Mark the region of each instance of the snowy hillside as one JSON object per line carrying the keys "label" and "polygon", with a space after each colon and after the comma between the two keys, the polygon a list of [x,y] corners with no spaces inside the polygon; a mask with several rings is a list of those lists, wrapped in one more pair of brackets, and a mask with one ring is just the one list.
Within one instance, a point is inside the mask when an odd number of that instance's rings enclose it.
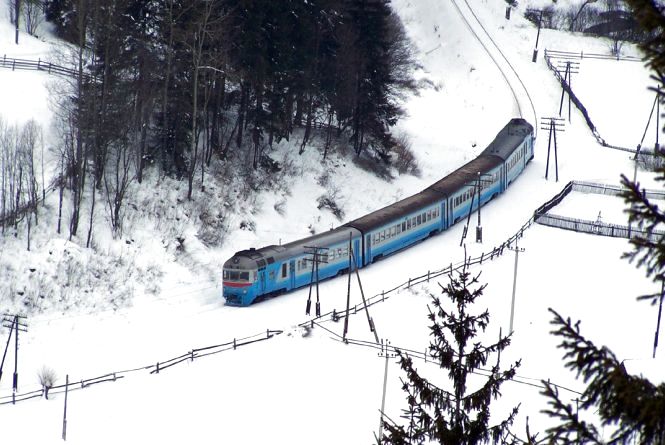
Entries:
{"label": "snowy hillside", "polygon": [[[332,227],[419,191],[479,154],[508,120],[520,114],[539,128],[541,117],[558,116],[561,88],[543,60],[544,49],[608,54],[608,42],[574,34],[542,29],[538,62],[531,63],[537,29],[522,16],[527,0],[506,21],[504,2],[464,1],[392,0],[415,46],[422,69],[417,74],[423,89],[407,102],[408,116],[396,129],[409,137],[421,171],[420,176],[402,175],[388,181],[369,174],[338,151],[323,163],[315,145],[298,157],[290,146],[280,144],[270,156],[288,166],[283,188],[244,202],[242,192],[215,185],[182,210],[187,185],[153,176],[131,204],[126,238],[114,240],[100,228],[92,250],[55,232],[58,193],[51,193],[28,253],[24,234],[0,239],[0,280],[16,294],[0,295],[0,313],[25,311],[25,294],[50,295],[29,301],[28,333],[20,333],[19,394],[40,389],[37,374],[44,364],[57,372],[57,383],[78,382],[68,396],[67,443],[265,443],[368,444],[378,432],[384,361],[374,349],[341,343],[342,324],[327,321],[309,331],[296,326],[310,319],[304,314],[307,288],[246,308],[225,307],[221,294],[221,265],[237,250],[291,241]],[[651,359],[657,311],[634,297],[659,290],[640,271],[619,257],[630,248],[626,240],[568,232],[534,224],[519,242],[525,250],[519,258],[513,343],[502,361],[522,359],[518,382],[507,384],[493,414],[501,417],[510,407],[522,403],[515,433],[522,433],[527,415],[533,432],[544,429],[551,422],[539,412],[546,404],[534,385],[544,378],[577,392],[583,387],[563,366],[555,339],[549,335],[549,307],[582,322],[582,333],[613,350],[633,372],[642,372],[659,382],[665,379],[662,347],[656,360]],[[617,185],[621,173],[632,175],[634,166],[628,153],[600,147],[576,109],[558,137],[559,181],[545,179],[548,133],[539,129],[534,160],[508,191],[482,209],[483,244],[473,242],[475,214],[464,247],[460,247],[463,224],[360,271],[365,294],[374,296],[424,274],[490,251],[515,234],[541,204],[559,192],[569,180],[582,180]],[[572,83],[607,142],[633,148],[640,142],[653,100],[649,73],[640,62],[583,59]],[[379,337],[401,347],[423,352],[428,344],[427,313],[428,293],[438,294],[445,277],[398,292],[370,309]],[[48,93],[52,79],[47,73],[0,68],[0,117],[11,124],[36,119],[44,127],[47,175],[55,175],[48,153],[53,144]],[[46,400],[42,398],[0,405],[0,443],[61,443],[64,394],[56,391]],[[484,338],[493,339],[508,329],[515,257],[507,253],[474,269],[488,285],[481,305],[490,309],[492,320]],[[558,215],[626,224],[620,199],[574,192],[557,209]],[[42,41],[23,34],[17,46],[4,7],[0,13],[0,56],[50,60],[55,40]],[[229,234],[220,247],[206,247],[197,233],[196,218],[208,207],[224,208]],[[385,412],[395,420],[405,405],[398,366],[390,361]],[[324,312],[345,307],[347,283],[345,276],[321,284],[321,304]],[[155,365],[199,348],[228,343],[225,352],[183,362],[154,374]],[[11,401],[14,352],[10,347],[0,383],[0,403]],[[351,317],[349,338],[373,342],[363,311]],[[345,212],[343,221],[316,205],[318,196],[333,194]],[[233,350],[233,339],[263,339],[280,330],[283,334]],[[107,375],[118,380],[82,388],[84,380]],[[645,187],[656,187],[652,174],[640,171],[638,177]],[[502,58],[474,17],[474,13],[508,60]],[[353,285],[351,305],[360,304],[360,290]],[[655,131],[649,130],[644,146],[654,145]],[[431,376],[437,371],[430,362],[420,365]],[[624,54],[639,55],[636,48],[625,45]],[[561,394],[571,401],[579,395],[570,390]],[[0,345],[7,339],[8,329],[0,329]],[[106,218],[100,214],[98,225],[104,227]]]}

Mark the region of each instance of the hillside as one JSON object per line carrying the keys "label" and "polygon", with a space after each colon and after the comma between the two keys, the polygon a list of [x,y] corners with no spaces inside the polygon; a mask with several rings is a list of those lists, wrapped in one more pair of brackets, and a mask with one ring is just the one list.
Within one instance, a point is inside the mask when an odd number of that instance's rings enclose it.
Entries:
{"label": "hillside", "polygon": [[[506,65],[460,1],[464,21],[451,2],[393,0],[418,53],[420,91],[407,101],[408,115],[395,130],[407,134],[420,169],[420,176],[392,174],[389,181],[365,172],[345,147],[338,147],[325,162],[316,143],[297,156],[298,137],[276,145],[270,156],[283,166],[271,190],[252,196],[232,181],[216,181],[186,201],[186,184],[152,173],[133,191],[122,238],[112,239],[105,210],[97,212],[92,249],[85,249],[85,236],[71,240],[55,232],[58,192],[49,193],[27,252],[25,230],[0,238],[0,312],[27,312],[29,329],[20,339],[20,393],[38,389],[37,372],[44,365],[54,369],[61,385],[68,374],[71,382],[153,365],[192,350],[281,329],[285,333],[272,339],[169,368],[155,375],[143,370],[122,374],[122,379],[69,393],[68,443],[160,442],[171,443],[369,443],[378,427],[383,365],[376,350],[342,344],[327,329],[339,334],[342,326],[329,322],[308,332],[295,326],[305,320],[306,289],[246,308],[224,307],[220,276],[222,263],[237,250],[284,242],[325,230],[421,190],[480,153],[504,124],[522,110],[526,119],[557,115],[561,89],[543,60],[543,48],[590,53],[609,53],[606,40],[543,29],[538,63],[530,62],[537,29],[518,13],[537,3],[520,5],[507,22],[502,2],[468,2],[520,77],[534,105],[534,109],[512,73],[503,74],[469,30],[470,25],[505,70]],[[517,290],[515,337],[506,360],[522,358],[521,381],[534,382],[545,378],[577,391],[582,386],[562,367],[555,340],[548,334],[548,306],[581,320],[583,332],[630,362],[638,372],[662,369],[662,359],[650,360],[656,312],[648,305],[635,302],[634,297],[655,289],[642,273],[619,257],[629,248],[626,240],[585,235],[534,225],[523,234]],[[539,130],[534,161],[506,193],[483,209],[484,243],[460,245],[462,223],[434,238],[365,269],[361,274],[366,295],[375,295],[415,277],[491,250],[516,233],[537,207],[557,193],[569,179],[618,184],[619,174],[634,171],[629,154],[600,147],[575,109],[559,141],[559,182],[544,179],[548,134]],[[604,136],[618,144],[636,146],[644,128],[652,99],[649,74],[641,63],[606,60],[582,63],[574,84]],[[54,147],[48,92],[53,78],[44,73],[0,69],[0,117],[11,124],[36,119],[43,126],[47,183],[57,174],[50,152]],[[427,346],[426,312],[430,293],[440,292],[436,281],[400,292],[370,310],[381,338],[420,352]],[[0,440],[43,444],[61,442],[63,393],[0,407]],[[507,328],[515,257],[506,254],[482,266],[482,280],[489,282],[485,301],[493,320],[486,334],[492,339]],[[516,383],[506,387],[496,415],[521,402],[518,434],[528,415],[533,429],[543,429],[550,421],[540,414],[544,402],[536,387]],[[0,55],[49,61],[60,42],[21,35],[21,45],[14,45],[5,7],[0,16]],[[570,216],[592,219],[600,212],[617,224],[625,222],[616,201],[586,194],[584,200],[569,201],[560,210]],[[323,311],[344,307],[347,281],[342,277],[321,285]],[[386,412],[396,419],[404,405],[397,365],[390,365]],[[362,312],[351,318],[350,338],[373,341]],[[316,204],[320,196],[332,196],[345,214],[341,220]],[[11,394],[11,351],[0,386],[0,403]],[[201,217],[216,218],[217,233],[202,232]],[[638,173],[647,188],[656,184],[648,172]],[[352,305],[360,302],[359,289],[353,288]],[[219,177],[234,175],[219,165]],[[624,53],[638,55],[636,49],[625,45]],[[507,84],[517,92],[516,103]],[[613,85],[614,97],[604,94]]]}

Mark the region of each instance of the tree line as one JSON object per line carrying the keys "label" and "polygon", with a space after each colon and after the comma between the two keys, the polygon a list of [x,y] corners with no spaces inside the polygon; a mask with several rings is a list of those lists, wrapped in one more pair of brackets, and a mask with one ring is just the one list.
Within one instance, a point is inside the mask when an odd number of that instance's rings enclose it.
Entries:
{"label": "tree line", "polygon": [[[142,182],[146,167],[153,165],[164,173],[187,181],[190,200],[197,180],[203,181],[213,159],[234,160],[251,172],[271,163],[265,152],[275,143],[299,133],[299,151],[301,155],[317,129],[325,142],[324,157],[333,139],[343,137],[358,155],[366,153],[379,162],[387,162],[396,143],[389,131],[403,112],[399,104],[405,92],[416,88],[410,71],[414,65],[408,40],[398,16],[392,11],[389,0],[150,0],[44,0],[44,13],[62,38],[73,44],[69,53],[61,55],[79,70],[78,78],[56,91],[63,178],[72,194],[73,208],[69,234],[76,235],[79,230],[82,196],[86,186],[103,191],[115,233],[122,230],[122,205],[131,181]],[[91,202],[91,221],[95,204]]]}

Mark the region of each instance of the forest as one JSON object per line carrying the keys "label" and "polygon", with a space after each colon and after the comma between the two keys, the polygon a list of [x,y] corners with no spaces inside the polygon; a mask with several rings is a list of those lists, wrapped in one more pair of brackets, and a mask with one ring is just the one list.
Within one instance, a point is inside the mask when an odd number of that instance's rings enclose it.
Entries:
{"label": "forest", "polygon": [[[131,182],[141,183],[148,167],[187,183],[187,198],[191,200],[196,180],[203,184],[212,162],[224,162],[251,175],[280,168],[268,155],[273,144],[297,135],[300,154],[315,136],[322,141],[324,159],[333,140],[347,144],[357,156],[365,156],[375,163],[389,163],[398,144],[390,129],[404,112],[399,105],[405,93],[414,90],[412,51],[399,18],[392,10],[389,0],[212,0],[15,0],[12,6],[30,32],[28,11],[42,10],[58,36],[68,43],[57,57],[58,63],[75,68],[77,75],[52,87],[56,112],[58,172],[54,182],[62,194],[70,193],[72,210],[68,226],[70,238],[80,233],[83,196],[91,191],[91,216],[99,193],[108,211],[114,234],[122,232],[122,209]],[[41,128],[26,130],[4,126],[7,158],[3,163],[1,220],[4,228],[17,220],[22,209],[37,208],[39,178],[23,174],[35,161],[34,147],[22,142],[21,132],[37,133]]]}

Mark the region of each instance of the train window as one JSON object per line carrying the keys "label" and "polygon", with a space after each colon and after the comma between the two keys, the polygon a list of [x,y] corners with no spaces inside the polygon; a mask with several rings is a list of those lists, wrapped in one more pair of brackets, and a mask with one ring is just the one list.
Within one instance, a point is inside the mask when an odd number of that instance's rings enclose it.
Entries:
{"label": "train window", "polygon": [[379,242],[380,240],[380,236],[377,232],[376,234],[374,234],[373,238],[374,244],[380,243]]}
{"label": "train window", "polygon": [[329,254],[330,261],[333,261],[335,258],[335,249],[330,249]]}
{"label": "train window", "polygon": [[325,263],[327,263],[329,260],[329,256],[326,252],[326,254],[322,254],[320,257],[320,262]]}
{"label": "train window", "polygon": [[383,231],[380,233],[380,237],[381,241],[384,241],[385,239],[385,231]]}
{"label": "train window", "polygon": [[240,280],[249,281],[249,272],[240,272]]}
{"label": "train window", "polygon": [[282,269],[281,274],[282,278],[288,277],[287,276],[287,272],[288,272],[287,268],[287,264],[285,263],[282,264]]}
{"label": "train window", "polygon": [[402,225],[398,224],[396,227],[396,234],[400,234],[401,232]]}
{"label": "train window", "polygon": [[398,227],[394,226],[391,229],[391,237],[392,237],[396,236],[397,232],[397,228]]}
{"label": "train window", "polygon": [[229,278],[229,274],[228,270],[223,270],[223,278],[224,280],[228,280]]}
{"label": "train window", "polygon": [[406,222],[402,222],[401,229],[402,227],[402,232],[406,231]]}
{"label": "train window", "polygon": [[269,257],[268,259],[267,257],[267,262],[268,264],[272,264],[274,263],[274,259],[273,257]]}
{"label": "train window", "polygon": [[426,213],[424,213],[420,216],[422,216],[422,222],[425,223],[426,221]]}
{"label": "train window", "polygon": [[337,250],[337,255],[338,257],[342,257],[343,256],[342,254],[342,250],[343,249],[339,248]]}
{"label": "train window", "polygon": [[421,224],[421,215],[418,215],[416,218],[416,224],[419,225]]}
{"label": "train window", "polygon": [[407,227],[407,230],[410,230],[411,228],[411,219],[408,219],[406,223]]}
{"label": "train window", "polygon": [[427,212],[426,217],[426,221],[430,221],[432,217],[432,212],[431,210]]}

